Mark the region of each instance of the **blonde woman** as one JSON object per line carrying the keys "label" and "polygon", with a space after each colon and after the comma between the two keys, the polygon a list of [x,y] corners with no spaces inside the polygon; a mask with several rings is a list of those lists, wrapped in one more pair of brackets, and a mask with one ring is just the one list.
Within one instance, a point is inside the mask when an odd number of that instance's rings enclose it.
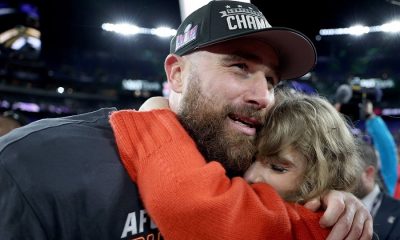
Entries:
{"label": "blonde woman", "polygon": [[351,191],[355,181],[360,172],[358,157],[354,138],[344,117],[331,105],[329,101],[320,96],[306,94],[287,91],[277,91],[276,96],[277,100],[267,116],[265,125],[261,131],[258,142],[258,155],[257,160],[246,172],[245,179],[252,183],[259,182],[265,182],[274,187],[285,200],[293,202],[304,202],[321,195],[328,190],[338,190]]}

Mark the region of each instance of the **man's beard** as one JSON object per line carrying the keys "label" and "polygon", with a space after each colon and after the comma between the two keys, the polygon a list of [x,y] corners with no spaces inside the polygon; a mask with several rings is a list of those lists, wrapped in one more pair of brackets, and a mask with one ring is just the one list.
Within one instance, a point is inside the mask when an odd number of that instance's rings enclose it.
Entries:
{"label": "man's beard", "polygon": [[363,183],[361,179],[359,179],[358,178],[357,183],[354,189],[353,193],[357,198],[361,199],[368,195],[370,191]]}
{"label": "man's beard", "polygon": [[237,107],[230,105],[226,105],[220,108],[216,108],[219,104],[204,96],[201,91],[198,77],[192,74],[189,84],[187,93],[183,98],[181,108],[179,109],[178,116],[182,124],[197,144],[199,150],[207,161],[217,160],[225,167],[229,176],[235,176],[242,175],[252,163],[256,151],[255,142],[255,136],[248,136],[228,129],[226,122],[229,113],[237,113],[243,116],[252,116],[261,121],[261,111],[253,109],[249,107]]}

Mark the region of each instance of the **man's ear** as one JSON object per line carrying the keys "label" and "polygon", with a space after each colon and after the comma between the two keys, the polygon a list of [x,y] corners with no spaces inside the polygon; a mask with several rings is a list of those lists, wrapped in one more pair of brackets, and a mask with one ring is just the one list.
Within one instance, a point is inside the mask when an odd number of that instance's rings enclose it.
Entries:
{"label": "man's ear", "polygon": [[369,180],[367,181],[374,182],[375,182],[376,175],[376,171],[375,167],[372,166],[368,166],[364,171],[364,172],[366,176],[365,177]]}
{"label": "man's ear", "polygon": [[168,82],[170,86],[171,90],[172,90],[177,93],[182,93],[183,83],[182,73],[183,69],[183,62],[182,57],[174,54],[169,54],[166,58],[164,64],[165,71],[167,76]]}

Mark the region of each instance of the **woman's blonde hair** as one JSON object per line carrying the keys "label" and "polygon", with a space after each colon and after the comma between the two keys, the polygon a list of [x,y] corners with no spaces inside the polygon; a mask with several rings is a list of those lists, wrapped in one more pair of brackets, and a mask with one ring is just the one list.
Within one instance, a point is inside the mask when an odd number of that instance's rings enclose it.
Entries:
{"label": "woman's blonde hair", "polygon": [[286,89],[275,91],[276,102],[267,115],[265,126],[260,133],[258,155],[265,157],[275,157],[284,149],[290,146],[304,156],[307,161],[304,174],[298,190],[285,199],[289,201],[303,202],[320,195],[329,190],[338,190],[351,191],[355,184],[360,174],[360,162],[355,139],[346,120],[331,104],[328,100],[318,95],[308,95]]}

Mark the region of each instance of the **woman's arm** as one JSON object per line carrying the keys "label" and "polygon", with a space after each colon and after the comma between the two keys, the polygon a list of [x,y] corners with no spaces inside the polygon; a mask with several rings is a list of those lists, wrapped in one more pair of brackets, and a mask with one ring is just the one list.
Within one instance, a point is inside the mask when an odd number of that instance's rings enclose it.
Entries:
{"label": "woman's arm", "polygon": [[207,164],[202,156],[197,150],[196,145],[179,123],[172,112],[164,110],[140,113],[129,111],[115,113],[111,116],[111,120],[120,153],[129,172],[137,181],[143,201],[150,215],[157,225],[165,238],[177,240],[183,239],[325,239],[329,231],[319,227],[320,213],[314,213],[299,205],[286,203],[278,195],[269,185],[261,184],[248,185],[242,178],[230,179],[226,177],[224,168],[218,162],[211,162]]}

